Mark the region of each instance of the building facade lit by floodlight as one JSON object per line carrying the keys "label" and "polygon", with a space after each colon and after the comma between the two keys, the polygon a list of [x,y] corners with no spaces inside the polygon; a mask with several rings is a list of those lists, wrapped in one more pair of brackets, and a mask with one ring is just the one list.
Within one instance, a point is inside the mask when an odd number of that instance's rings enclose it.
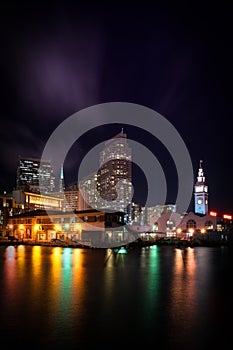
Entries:
{"label": "building facade lit by floodlight", "polygon": [[113,210],[127,211],[127,207],[131,200],[132,194],[132,152],[127,141],[127,135],[123,130],[111,139],[105,142],[105,147],[100,153],[100,167],[97,173],[97,190],[100,196],[99,203],[100,208],[112,209]]}

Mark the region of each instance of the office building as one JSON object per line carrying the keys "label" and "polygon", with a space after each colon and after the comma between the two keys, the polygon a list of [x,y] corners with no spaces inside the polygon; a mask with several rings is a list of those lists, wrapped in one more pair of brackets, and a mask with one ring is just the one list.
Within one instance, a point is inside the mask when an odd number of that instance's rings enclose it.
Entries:
{"label": "office building", "polygon": [[[22,157],[20,156],[18,160],[16,186],[16,190],[21,190],[33,192],[38,193],[41,191],[45,194],[53,191],[55,187],[55,178],[52,167],[50,161],[42,161],[38,158],[34,158]],[[41,186],[40,180],[43,184]]]}
{"label": "office building", "polygon": [[105,142],[105,147],[100,153],[100,158],[99,163],[100,167],[97,173],[97,190],[100,196],[99,201],[99,207],[112,210],[127,211],[127,207],[131,201],[132,193],[132,153],[127,141],[127,134],[122,131],[112,138]]}

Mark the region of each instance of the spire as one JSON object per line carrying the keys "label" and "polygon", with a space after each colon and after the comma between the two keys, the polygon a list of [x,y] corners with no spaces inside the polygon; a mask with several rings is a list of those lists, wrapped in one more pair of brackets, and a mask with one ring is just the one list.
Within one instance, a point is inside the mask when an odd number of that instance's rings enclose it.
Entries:
{"label": "spire", "polygon": [[59,192],[63,192],[65,188],[64,183],[64,178],[63,163],[61,166],[60,176],[59,183]]}
{"label": "spire", "polygon": [[197,182],[199,182],[204,183],[205,181],[204,172],[202,166],[203,161],[201,160],[200,159],[198,174],[197,178]]}
{"label": "spire", "polygon": [[63,180],[64,178],[63,164],[61,167],[60,179]]}
{"label": "spire", "polygon": [[123,128],[121,128],[121,131],[111,139],[108,140],[104,143],[107,144],[110,142],[111,142],[117,138],[127,138],[127,136],[124,132]]}

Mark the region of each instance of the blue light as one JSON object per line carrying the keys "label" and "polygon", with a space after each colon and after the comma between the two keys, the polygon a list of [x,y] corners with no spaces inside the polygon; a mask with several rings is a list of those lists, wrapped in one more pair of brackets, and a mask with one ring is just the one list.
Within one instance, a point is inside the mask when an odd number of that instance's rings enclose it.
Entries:
{"label": "blue light", "polygon": [[115,248],[114,251],[115,253],[122,254],[127,254],[127,250],[123,247],[119,247],[121,248]]}

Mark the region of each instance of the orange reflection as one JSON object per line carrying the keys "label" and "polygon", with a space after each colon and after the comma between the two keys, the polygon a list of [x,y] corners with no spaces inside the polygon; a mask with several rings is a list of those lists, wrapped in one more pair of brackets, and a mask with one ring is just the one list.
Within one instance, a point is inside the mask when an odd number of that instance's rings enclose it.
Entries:
{"label": "orange reflection", "polygon": [[32,249],[32,261],[33,273],[34,277],[38,277],[40,273],[41,267],[41,251],[42,247],[40,246],[33,246]]}
{"label": "orange reflection", "polygon": [[[30,288],[30,299],[33,300],[37,300],[40,294],[41,284],[41,279],[40,275],[41,269],[41,259],[42,247],[40,246],[33,246],[31,252],[31,264],[30,283],[31,283]],[[24,259],[24,263],[25,265],[25,261]]]}
{"label": "orange reflection", "polygon": [[175,249],[174,264],[174,271],[172,275],[171,291],[170,296],[169,304],[170,310],[170,318],[172,323],[171,332],[178,330],[175,328],[182,329],[185,333],[186,325],[188,324],[192,324],[195,318],[197,305],[198,303],[197,296],[196,277],[197,271],[196,266],[195,249],[189,247],[187,248],[179,249]]}
{"label": "orange reflection", "polygon": [[[47,298],[51,301],[50,308],[54,311],[50,313],[51,323],[53,319],[55,314],[58,321],[62,319],[63,324],[72,323],[72,317],[80,317],[84,312],[84,307],[83,303],[85,296],[85,283],[83,261],[84,257],[83,250],[79,248],[75,249],[58,247],[52,247],[51,255],[50,257],[51,265],[49,283],[47,290]],[[75,307],[77,313],[73,312]]]}
{"label": "orange reflection", "polygon": [[20,276],[18,277],[23,277],[25,272],[25,246],[23,245],[21,245],[17,247],[17,274]]}
{"label": "orange reflection", "polygon": [[84,269],[83,265],[84,259],[83,249],[78,248],[73,250],[72,259],[72,273],[73,283],[72,285],[74,294],[76,295],[80,302],[84,295],[84,286],[85,282],[84,275]]}

